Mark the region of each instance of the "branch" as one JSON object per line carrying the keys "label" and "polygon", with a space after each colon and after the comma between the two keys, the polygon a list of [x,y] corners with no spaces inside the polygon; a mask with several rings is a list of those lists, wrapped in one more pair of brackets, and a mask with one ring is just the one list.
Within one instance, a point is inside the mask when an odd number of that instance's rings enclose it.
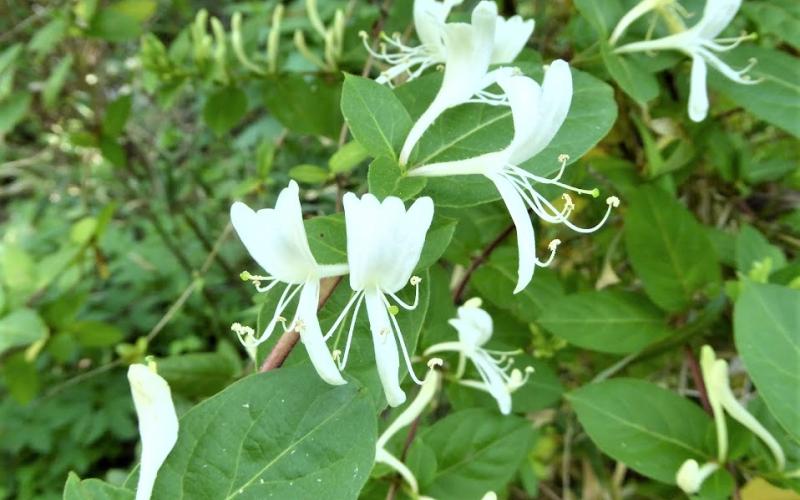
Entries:
{"label": "branch", "polygon": [[453,302],[457,305],[463,302],[463,296],[467,285],[472,275],[489,257],[494,251],[511,233],[514,229],[514,224],[512,223],[499,234],[482,252],[482,253],[471,262],[464,275],[455,288],[453,294]]}
{"label": "branch", "polygon": [[[299,332],[294,329],[284,332],[270,352],[265,360],[259,369],[259,372],[266,372],[280,367],[296,345],[300,338]],[[337,277],[324,279],[322,282],[324,288],[321,293],[318,305],[318,311],[322,308],[332,295],[336,288],[342,280],[341,276]]]}

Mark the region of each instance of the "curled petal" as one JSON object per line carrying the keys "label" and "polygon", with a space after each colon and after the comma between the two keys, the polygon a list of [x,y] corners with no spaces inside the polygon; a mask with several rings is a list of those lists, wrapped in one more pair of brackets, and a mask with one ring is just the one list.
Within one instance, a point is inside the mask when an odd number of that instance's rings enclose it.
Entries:
{"label": "curled petal", "polygon": [[382,383],[388,404],[393,407],[399,406],[405,402],[406,396],[400,386],[399,377],[399,353],[386,307],[381,292],[375,288],[365,290],[365,298],[372,336],[377,370]]}
{"label": "curled petal", "polygon": [[706,118],[709,106],[709,102],[706,85],[707,67],[705,61],[699,56],[693,57],[690,82],[690,91],[688,109],[689,115],[692,121],[699,122]]}
{"label": "curled petal", "polygon": [[346,383],[337,367],[323,338],[317,315],[317,308],[319,297],[319,280],[309,280],[301,290],[294,326],[299,330],[300,338],[304,345],[311,361],[319,376],[326,382],[333,385],[341,385]]}

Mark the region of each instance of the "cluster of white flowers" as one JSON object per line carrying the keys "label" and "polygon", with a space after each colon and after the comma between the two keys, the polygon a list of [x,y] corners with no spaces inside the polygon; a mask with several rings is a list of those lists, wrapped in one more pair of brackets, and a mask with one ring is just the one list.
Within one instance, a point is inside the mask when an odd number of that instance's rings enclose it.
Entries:
{"label": "cluster of white flowers", "polygon": [[689,117],[696,122],[704,121],[708,112],[709,104],[706,86],[707,65],[710,65],[732,81],[742,84],[755,84],[760,82],[749,77],[747,73],[755,64],[756,60],[751,60],[749,65],[740,70],[734,70],[714,53],[731,51],[743,42],[754,38],[754,34],[746,34],[732,38],[718,38],[720,34],[731,22],[740,8],[742,0],[707,0],[701,19],[688,29],[677,14],[689,15],[673,0],[643,0],[620,20],[610,39],[610,43],[615,44],[630,25],[639,18],[654,10],[667,16],[668,24],[674,33],[662,38],[629,43],[616,49],[616,53],[648,52],[662,50],[680,51],[692,58],[692,63],[688,109]]}

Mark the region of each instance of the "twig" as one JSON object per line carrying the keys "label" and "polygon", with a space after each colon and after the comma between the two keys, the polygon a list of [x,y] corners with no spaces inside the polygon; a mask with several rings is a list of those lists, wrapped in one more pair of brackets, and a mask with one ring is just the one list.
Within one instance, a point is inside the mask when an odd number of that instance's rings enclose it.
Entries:
{"label": "twig", "polygon": [[463,295],[467,285],[472,275],[477,269],[481,265],[485,262],[494,251],[511,233],[514,229],[514,224],[510,224],[483,250],[481,254],[472,261],[454,290],[453,295],[453,300],[455,304],[460,304],[463,300]]}
{"label": "twig", "polygon": [[698,362],[691,349],[688,345],[684,345],[684,355],[687,363],[695,386],[698,392],[700,401],[704,410],[709,414],[713,416],[713,412],[708,399],[707,391]]}
{"label": "twig", "polygon": [[[294,328],[284,332],[280,338],[276,343],[259,369],[259,372],[266,372],[280,367],[296,345],[300,338],[299,333]],[[320,297],[317,310],[321,309],[332,295],[335,289],[343,278],[340,276],[335,278],[331,278],[330,284],[323,292]]]}

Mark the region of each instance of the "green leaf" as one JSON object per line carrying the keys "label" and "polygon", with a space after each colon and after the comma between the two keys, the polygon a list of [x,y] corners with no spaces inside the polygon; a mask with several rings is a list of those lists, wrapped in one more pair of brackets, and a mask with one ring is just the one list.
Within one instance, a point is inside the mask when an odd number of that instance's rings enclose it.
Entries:
{"label": "green leaf", "polygon": [[133,491],[120,487],[109,484],[98,479],[91,479],[81,480],[74,472],[70,472],[64,487],[63,500],[133,500],[135,495]]}
{"label": "green leaf", "polygon": [[800,303],[800,291],[774,285],[747,282],[734,308],[734,330],[736,346],[753,381],[767,406],[778,421],[796,440],[800,441],[800,393],[796,390],[800,385]]}
{"label": "green leaf", "polygon": [[[421,494],[439,498],[480,499],[488,491],[499,491],[509,481],[526,455],[535,436],[533,425],[524,419],[514,416],[503,416],[499,412],[482,409],[472,409],[453,413],[421,432],[413,444],[409,454],[408,465],[419,477]],[[425,448],[435,452],[435,462],[422,460]],[[427,463],[427,471],[418,470]],[[435,465],[434,471],[430,471],[431,465]]]}
{"label": "green leaf", "polygon": [[403,174],[401,168],[394,159],[384,156],[376,158],[370,165],[368,173],[369,191],[371,193],[381,200],[391,195],[399,197],[404,200],[406,200],[416,195],[425,187],[426,179],[421,177],[408,177]]}
{"label": "green leaf", "polygon": [[778,37],[793,46],[796,50],[800,50],[800,5],[793,0],[768,0],[764,1],[750,1],[743,3],[741,9],[744,14],[752,19],[759,27],[758,31],[759,35],[770,34]]}
{"label": "green leaf", "polygon": [[158,359],[157,364],[158,372],[169,384],[172,390],[190,398],[206,397],[214,394],[226,387],[237,373],[238,367],[236,363],[227,356],[219,353],[193,353]]}
{"label": "green leaf", "polygon": [[321,135],[337,140],[343,123],[339,108],[341,91],[339,82],[329,83],[319,79],[308,81],[301,75],[291,74],[268,78],[264,88],[264,100],[269,110],[280,123],[288,129],[301,134]]}
{"label": "green leaf", "polygon": [[346,230],[344,217],[342,213],[333,215],[315,217],[304,221],[307,236],[312,253],[319,264],[339,264],[347,262],[346,243]]}
{"label": "green leaf", "polygon": [[752,269],[754,264],[761,262],[765,259],[770,259],[771,270],[776,270],[782,268],[786,263],[786,259],[780,248],[770,244],[768,240],[758,230],[747,224],[744,224],[736,237],[735,251],[736,259],[736,267],[738,271],[747,275]]}
{"label": "green leaf", "polygon": [[603,39],[600,51],[605,66],[611,76],[624,92],[640,104],[644,104],[656,98],[659,93],[659,85],[655,76],[640,66],[635,57],[622,57],[614,53],[612,48]]}
{"label": "green leaf", "polygon": [[32,401],[39,391],[40,387],[40,383],[38,373],[34,364],[26,358],[25,352],[18,352],[6,358],[0,366],[6,387],[10,395],[20,404],[24,405]]}
{"label": "green leaf", "polygon": [[205,104],[203,111],[203,119],[216,135],[220,136],[227,132],[241,120],[247,111],[247,96],[243,91],[236,87],[224,87],[210,95]]}
{"label": "green leaf", "polygon": [[122,340],[124,336],[123,332],[116,326],[100,321],[81,321],[70,324],[69,330],[81,346],[92,348],[113,346]]}
{"label": "green leaf", "polygon": [[26,346],[43,339],[47,337],[48,333],[47,327],[35,310],[24,309],[16,309],[0,319],[0,354],[12,348]]}
{"label": "green leaf", "polygon": [[142,32],[142,27],[140,22],[135,18],[123,11],[115,9],[113,5],[106,8],[101,8],[92,18],[87,34],[91,36],[103,39],[110,42],[124,42],[138,37]]}
{"label": "green leaf", "polygon": [[416,269],[426,269],[436,263],[444,253],[451,241],[455,231],[456,225],[456,221],[446,217],[435,215],[427,234]]}
{"label": "green leaf", "polygon": [[357,141],[351,141],[343,146],[335,153],[331,157],[328,165],[331,173],[338,174],[350,172],[362,162],[368,158],[369,154],[367,150]]}
{"label": "green leaf", "polygon": [[[571,106],[565,122],[548,146],[533,158],[519,166],[533,173],[545,176],[556,172],[560,165],[557,157],[566,153],[570,158],[569,163],[573,163],[598,143],[608,133],[617,118],[617,107],[611,87],[587,73],[572,69],[574,91]],[[511,141],[513,133],[509,108],[469,105],[457,107],[443,114],[425,134],[415,149],[413,165],[463,159],[478,154],[502,149]],[[423,193],[435,198],[437,206],[456,207],[471,206],[496,200],[500,197],[491,181],[480,175],[430,177]],[[542,80],[543,69],[538,65],[522,64],[523,71],[538,81]]]}
{"label": "green leaf", "polygon": [[103,134],[110,138],[116,138],[123,131],[131,111],[132,99],[131,95],[122,95],[110,103],[106,108],[102,123],[102,128]]}
{"label": "green leaf", "polygon": [[720,282],[719,263],[707,234],[689,211],[669,194],[653,186],[644,186],[631,196],[625,218],[624,236],[629,259],[636,273],[642,281],[646,293],[660,307],[668,311],[678,311],[687,307],[698,290],[708,284]]}
{"label": "green leaf", "polygon": [[193,408],[181,418],[178,442],[159,472],[152,498],[188,499],[193,498],[237,499],[290,498],[356,498],[372,467],[375,453],[376,419],[366,391],[354,382],[335,387],[324,383],[309,366],[295,366],[247,377]]}
{"label": "green leaf", "polygon": [[663,313],[639,294],[603,290],[569,295],[557,301],[552,302],[539,319],[539,323],[554,334],[577,346],[587,349],[616,354],[624,354],[636,352],[653,343],[668,337],[671,333]]}
{"label": "green leaf", "polygon": [[293,167],[289,170],[288,175],[299,182],[311,184],[324,184],[329,178],[329,172],[325,169],[316,165],[308,164],[301,164]]}
{"label": "green leaf", "polygon": [[0,137],[10,131],[27,115],[32,96],[29,92],[19,91],[12,94],[0,102]]}
{"label": "green leaf", "polygon": [[44,85],[42,92],[42,99],[44,104],[47,109],[52,109],[55,105],[58,97],[67,79],[70,75],[70,72],[74,58],[70,53],[61,60],[52,71]]}
{"label": "green leaf", "polygon": [[670,391],[645,381],[632,379],[614,379],[588,385],[566,395],[575,410],[581,424],[594,443],[605,453],[614,459],[622,462],[639,473],[666,483],[675,484],[675,473],[686,459],[693,458],[702,463],[710,459],[712,455],[706,447],[706,437],[712,425],[711,420],[700,407]]}
{"label": "green leaf", "polygon": [[48,54],[54,50],[62,41],[67,35],[70,24],[68,17],[64,15],[56,14],[48,23],[38,30],[32,37],[28,45],[28,49],[40,57]]}
{"label": "green leaf", "polygon": [[369,79],[346,74],[342,92],[341,109],[347,124],[355,139],[374,157],[385,156],[395,159],[399,150],[412,126],[412,121],[407,111],[390,89]]}
{"label": "green leaf", "polygon": [[752,85],[742,85],[729,80],[715,71],[709,71],[709,85],[757,117],[781,128],[796,137],[800,137],[800,120],[796,120],[800,112],[800,73],[786,70],[800,64],[798,58],[781,51],[750,45],[744,45],[726,54],[725,61],[735,68],[743,67],[749,64],[750,60],[755,59],[758,63],[747,73],[755,80],[764,79],[760,83]]}
{"label": "green leaf", "polygon": [[504,247],[493,253],[488,263],[482,264],[474,274],[470,282],[486,300],[523,322],[528,323],[536,321],[552,302],[561,301],[564,294],[563,288],[553,271],[546,269],[538,269],[534,275],[532,283],[518,294],[513,293],[517,280],[517,258],[515,249]]}

